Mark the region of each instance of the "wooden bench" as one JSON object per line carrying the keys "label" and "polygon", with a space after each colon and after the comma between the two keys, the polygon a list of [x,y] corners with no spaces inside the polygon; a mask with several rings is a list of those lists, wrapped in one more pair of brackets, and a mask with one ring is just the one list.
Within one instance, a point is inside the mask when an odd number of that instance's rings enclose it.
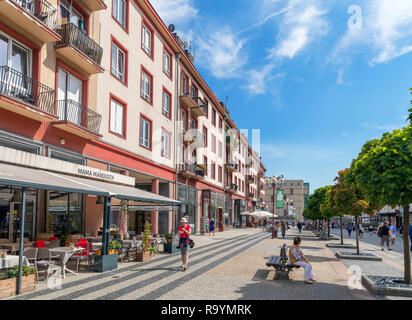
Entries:
{"label": "wooden bench", "polygon": [[288,264],[288,259],[286,253],[286,245],[285,243],[281,249],[280,254],[279,256],[270,256],[266,263],[267,267],[274,267],[276,271],[274,279],[278,280],[279,279],[289,280],[289,272],[293,270],[295,268],[300,268],[300,266],[297,266]]}

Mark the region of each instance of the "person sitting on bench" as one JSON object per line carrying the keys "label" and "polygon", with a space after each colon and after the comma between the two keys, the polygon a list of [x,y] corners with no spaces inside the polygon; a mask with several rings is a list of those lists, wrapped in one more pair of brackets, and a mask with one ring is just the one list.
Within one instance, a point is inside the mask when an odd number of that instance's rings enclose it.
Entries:
{"label": "person sitting on bench", "polygon": [[305,271],[304,279],[304,283],[308,284],[312,284],[317,281],[315,280],[314,279],[315,275],[314,275],[311,264],[309,262],[305,257],[300,247],[302,241],[300,237],[294,237],[293,243],[294,242],[293,246],[291,246],[289,252],[289,256],[290,264],[303,267]]}

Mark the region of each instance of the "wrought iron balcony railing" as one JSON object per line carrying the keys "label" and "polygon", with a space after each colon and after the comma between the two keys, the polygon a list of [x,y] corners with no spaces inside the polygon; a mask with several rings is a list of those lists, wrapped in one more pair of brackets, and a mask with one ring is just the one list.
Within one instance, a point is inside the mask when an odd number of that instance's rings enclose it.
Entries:
{"label": "wrought iron balcony railing", "polygon": [[228,187],[228,189],[234,192],[237,192],[238,190],[238,186],[235,184],[231,183]]}
{"label": "wrought iron balcony railing", "polygon": [[67,121],[98,135],[99,133],[102,116],[99,114],[83,106],[72,100],[58,100],[58,114],[59,120]]}
{"label": "wrought iron balcony railing", "polygon": [[0,93],[27,104],[41,111],[51,114],[55,114],[54,106],[55,100],[55,91],[52,89],[29,77],[7,66],[0,66]]}
{"label": "wrought iron balcony railing", "polygon": [[205,170],[197,166],[198,165],[191,164],[185,163],[187,164],[181,164],[180,167],[180,171],[185,172],[189,172],[195,175],[199,176],[204,177],[206,172]]}
{"label": "wrought iron balcony railing", "polygon": [[101,47],[77,27],[73,23],[69,23],[61,25],[61,29],[58,31],[62,38],[62,40],[56,44],[59,45],[72,45],[98,65],[100,65],[102,59],[103,51],[102,47]]}
{"label": "wrought iron balcony railing", "polygon": [[10,0],[22,7],[34,16],[50,29],[54,29],[57,23],[57,10],[55,7],[45,0]]}

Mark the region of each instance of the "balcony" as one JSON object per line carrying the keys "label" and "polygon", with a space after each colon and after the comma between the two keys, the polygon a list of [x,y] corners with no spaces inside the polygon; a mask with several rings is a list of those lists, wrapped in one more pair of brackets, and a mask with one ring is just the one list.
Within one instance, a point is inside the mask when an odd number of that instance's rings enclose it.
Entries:
{"label": "balcony", "polygon": [[33,38],[43,43],[54,42],[60,40],[59,34],[54,31],[57,21],[57,9],[45,0],[0,0],[0,20],[19,33],[24,35],[29,38]]}
{"label": "balcony", "polygon": [[194,89],[195,88],[191,86],[187,88],[183,88],[182,93],[180,96],[180,101],[185,107],[190,108],[196,107],[198,102],[198,96]]}
{"label": "balcony", "polygon": [[197,119],[199,117],[206,116],[205,108],[206,106],[205,101],[198,97],[196,98],[195,98],[197,102],[196,106],[190,108],[192,116]]}
{"label": "balcony", "polygon": [[252,193],[248,193],[247,198],[250,199],[254,199],[254,194]]}
{"label": "balcony", "polygon": [[77,4],[78,3],[89,12],[92,12],[106,9],[107,7],[104,0],[77,0]]}
{"label": "balcony", "polygon": [[246,177],[246,183],[254,183],[254,179],[255,180],[253,175],[246,175],[245,179]]}
{"label": "balcony", "polygon": [[238,142],[233,134],[232,134],[227,131],[226,134],[226,146],[231,148],[234,149],[238,149]]}
{"label": "balcony", "polygon": [[195,146],[193,147],[201,148],[205,146],[204,135],[196,128],[192,128],[190,129],[184,133],[184,137],[183,140],[185,145],[187,145],[195,143]]}
{"label": "balcony", "polygon": [[236,193],[238,190],[238,186],[236,184],[230,183],[232,184],[228,185],[226,191],[230,193]]}
{"label": "balcony", "polygon": [[68,63],[72,64],[77,68],[89,75],[96,74],[104,72],[104,69],[100,66],[103,53],[103,49],[76,26],[71,23],[61,25],[58,31],[61,36],[61,40],[56,45],[56,50],[57,54],[64,58]]}
{"label": "balcony", "polygon": [[31,78],[17,71],[6,66],[0,66],[0,108],[6,109],[32,119],[42,122],[49,122],[56,119],[57,117],[55,113],[55,91]]}
{"label": "balcony", "polygon": [[228,163],[224,165],[226,166],[225,167],[228,172],[233,172],[238,171],[238,164]]}
{"label": "balcony", "polygon": [[101,122],[101,115],[83,106],[72,100],[59,100],[57,103],[57,112],[59,120],[53,122],[53,126],[57,127],[63,130],[79,136],[88,140],[95,139],[101,136],[99,133]]}
{"label": "balcony", "polygon": [[188,163],[179,165],[179,173],[183,176],[190,179],[203,179],[206,171],[204,169],[200,168],[196,165],[186,164]]}
{"label": "balcony", "polygon": [[246,162],[246,167],[252,167],[253,165],[253,160],[252,159],[248,159]]}

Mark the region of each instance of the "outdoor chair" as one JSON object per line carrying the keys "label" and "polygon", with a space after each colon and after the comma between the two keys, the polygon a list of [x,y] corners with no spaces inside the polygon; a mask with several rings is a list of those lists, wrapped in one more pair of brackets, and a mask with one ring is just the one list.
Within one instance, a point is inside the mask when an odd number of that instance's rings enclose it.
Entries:
{"label": "outdoor chair", "polygon": [[39,240],[35,242],[34,247],[37,248],[45,248],[45,241],[43,240]]}
{"label": "outdoor chair", "polygon": [[36,280],[38,283],[38,272],[36,264],[38,251],[38,248],[29,247],[25,247],[23,251],[23,256],[26,257],[30,264],[30,266],[32,266],[36,268]]}
{"label": "outdoor chair", "polygon": [[50,249],[55,248],[61,247],[60,246],[60,240],[56,239],[54,240],[52,240],[49,242],[50,243],[45,246]]}
{"label": "outdoor chair", "polygon": [[47,240],[50,242],[54,240],[57,240],[57,237],[51,237]]}
{"label": "outdoor chair", "polygon": [[71,258],[71,259],[75,259],[77,260],[76,265],[76,270],[77,274],[79,270],[79,266],[81,262],[82,261],[86,261],[88,262],[89,270],[91,270],[91,266],[92,260],[94,253],[92,249],[92,245],[88,242],[78,242],[75,247],[80,247],[84,249],[82,252],[74,254]]}
{"label": "outdoor chair", "polygon": [[[49,248],[38,248],[37,258],[36,265],[36,270],[43,269],[44,269],[46,273],[46,277],[45,280],[47,281],[52,271],[53,271],[53,273],[57,271],[61,271],[60,263],[52,259],[54,258]],[[38,270],[37,272],[37,277],[38,275]]]}

